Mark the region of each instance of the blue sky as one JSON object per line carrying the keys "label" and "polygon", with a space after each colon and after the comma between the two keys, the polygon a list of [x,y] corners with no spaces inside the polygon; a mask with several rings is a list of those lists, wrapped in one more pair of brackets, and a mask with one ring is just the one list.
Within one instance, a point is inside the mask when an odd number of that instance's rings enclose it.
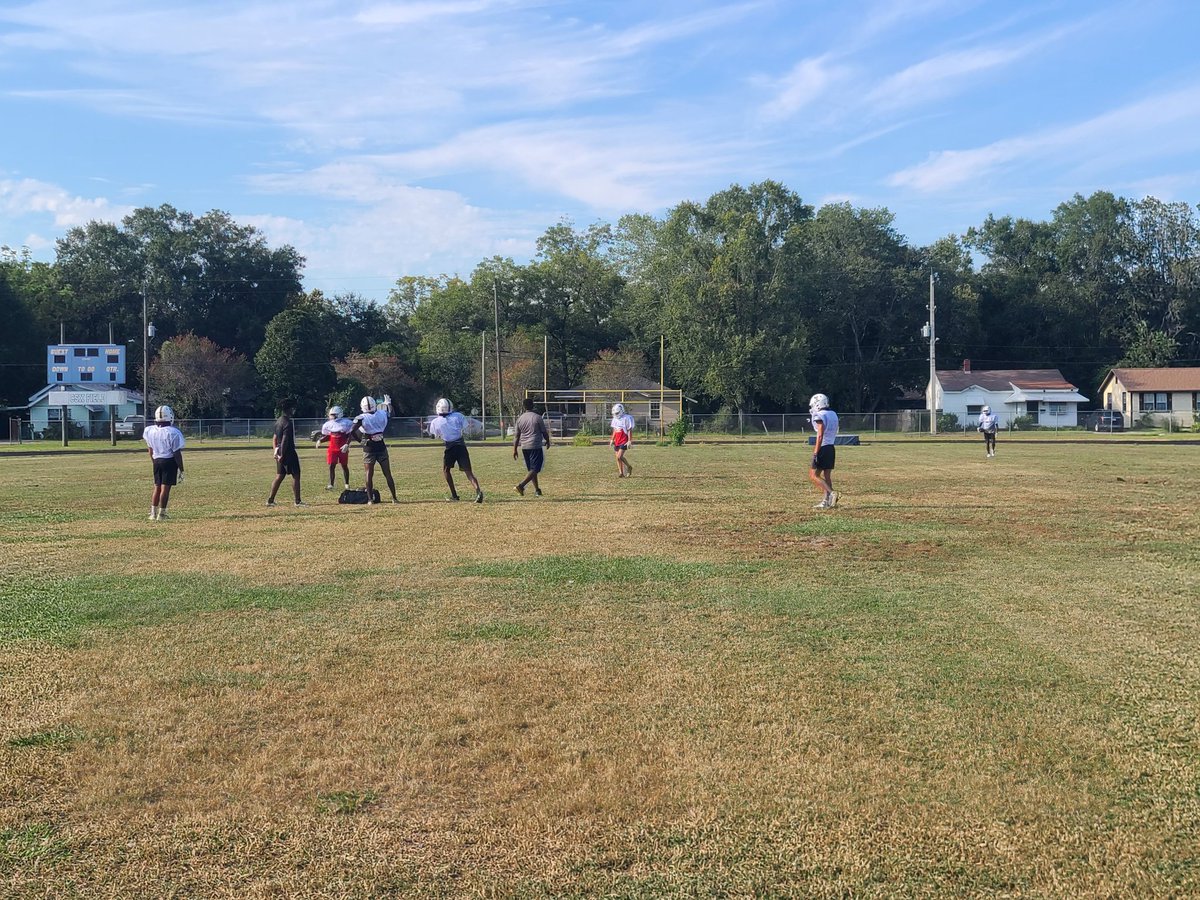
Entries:
{"label": "blue sky", "polygon": [[981,222],[988,213],[1044,218],[1071,195],[1099,190],[1195,203],[1200,199],[1200,4],[1189,0],[987,2],[966,0],[555,2],[524,0],[285,0],[158,0],[0,0],[0,244],[31,249],[36,259],[53,260],[55,239],[91,219],[116,221],[136,207],[166,203],[199,214],[217,208],[261,229],[271,244],[292,243],[306,258],[306,286],[382,299],[398,275],[467,272],[495,253],[526,261],[539,234],[566,216],[580,226],[634,212],[663,213],[681,200],[701,200],[733,183],[780,180],[813,205],[841,201],[890,208],[902,233],[919,245]]}

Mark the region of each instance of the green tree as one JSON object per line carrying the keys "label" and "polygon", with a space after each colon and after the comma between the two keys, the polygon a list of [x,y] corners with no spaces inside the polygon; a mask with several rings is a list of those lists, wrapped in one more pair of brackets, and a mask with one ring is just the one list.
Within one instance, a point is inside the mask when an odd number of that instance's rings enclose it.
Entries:
{"label": "green tree", "polygon": [[745,187],[735,186],[710,198],[703,206],[687,202],[673,209],[660,233],[659,251],[676,271],[667,288],[662,319],[672,371],[679,377],[684,388],[734,407],[742,415],[751,405],[764,399],[784,404],[796,398],[807,357],[807,338],[796,301],[797,286],[785,256],[790,232],[813,214],[797,195],[773,181]]}
{"label": "green tree", "polygon": [[265,341],[255,357],[255,365],[268,396],[274,402],[285,397],[295,398],[298,410],[307,410],[309,414],[324,415],[325,400],[335,388],[336,378],[325,338],[320,329],[320,318],[312,309],[303,306],[282,311],[267,324]]}
{"label": "green tree", "polygon": [[893,215],[889,210],[854,208],[847,204],[832,204],[821,208],[815,218],[796,231],[792,259],[803,268],[803,303],[811,330],[821,338],[813,344],[811,386],[827,394],[844,410],[871,411],[892,400],[904,386],[922,382],[918,331],[926,316],[928,292],[928,264],[923,255],[909,247],[893,227]]}
{"label": "green tree", "polygon": [[164,342],[158,355],[151,367],[151,378],[156,394],[172,405],[177,415],[186,418],[209,416],[228,416],[232,410],[247,408],[257,394],[257,381],[254,369],[241,354],[218,346],[209,339],[191,334],[184,334]]}
{"label": "green tree", "polygon": [[537,257],[527,270],[511,281],[501,281],[501,290],[509,295],[510,319],[532,335],[547,335],[549,345],[551,382],[569,387],[579,383],[586,365],[602,348],[615,346],[626,333],[613,315],[621,300],[624,284],[617,261],[608,254],[613,242],[612,228],[605,224],[596,224],[578,232],[568,220],[547,229],[537,242]]}
{"label": "green tree", "polygon": [[61,296],[53,270],[45,264],[33,262],[28,248],[18,251],[5,246],[0,248],[0,359],[4,360],[4,376],[0,380],[0,404],[23,405],[30,396],[46,384],[46,345],[59,342],[58,321],[53,319],[53,310],[61,307]]}
{"label": "green tree", "polygon": [[198,218],[167,205],[137,209],[118,225],[96,222],[70,230],[57,244],[56,270],[69,295],[67,315],[85,337],[95,340],[113,322],[119,335],[140,335],[143,291],[152,317],[163,335],[194,333],[249,356],[255,354],[263,342],[266,324],[301,291],[302,257],[291,247],[270,248],[255,227],[238,225],[227,213],[215,210]]}

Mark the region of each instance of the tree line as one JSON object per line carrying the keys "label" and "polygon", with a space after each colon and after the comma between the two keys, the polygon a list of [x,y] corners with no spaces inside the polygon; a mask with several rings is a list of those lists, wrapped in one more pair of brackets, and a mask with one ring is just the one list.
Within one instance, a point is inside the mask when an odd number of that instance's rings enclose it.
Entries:
{"label": "tree line", "polygon": [[140,381],[142,303],[158,329],[150,372],[153,400],[173,402],[182,416],[267,414],[282,395],[296,398],[301,414],[319,414],[332,401],[351,406],[363,392],[390,392],[402,413],[423,413],[434,396],[446,395],[463,407],[478,405],[485,370],[492,409],[498,351],[507,414],[529,388],[625,387],[665,370],[668,386],[681,388],[704,409],[738,412],[794,408],[816,389],[830,395],[842,410],[868,412],[892,407],[906,392],[922,392],[927,378],[926,322],[930,272],[936,281],[938,358],[943,369],[969,357],[976,368],[1056,368],[1089,395],[1110,366],[1200,365],[1200,234],[1196,208],[1149,197],[1133,201],[1104,191],[1064,201],[1047,221],[989,216],[980,225],[925,246],[913,246],[896,230],[892,212],[840,203],[815,209],[782,184],[767,181],[679,204],[662,217],[638,214],[580,229],[567,220],[547,228],[528,263],[497,257],[480,261],[469,276],[402,276],[381,305],[351,292],[331,295],[302,289],[303,258],[292,246],[270,248],[262,234],[217,210],[198,217],[167,206],[138,209],[119,224],[92,222],[59,239],[54,263],[32,262],[28,250],[0,249],[0,400],[18,406],[44,384],[44,345],[57,342],[61,321],[73,342],[106,341],[110,329],[130,347],[131,380]]}

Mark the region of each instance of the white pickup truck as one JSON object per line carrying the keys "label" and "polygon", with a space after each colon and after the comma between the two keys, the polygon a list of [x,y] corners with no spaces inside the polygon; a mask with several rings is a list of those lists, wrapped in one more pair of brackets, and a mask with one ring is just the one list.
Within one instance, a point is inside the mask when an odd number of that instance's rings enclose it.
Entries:
{"label": "white pickup truck", "polygon": [[144,418],[140,415],[130,415],[124,417],[122,420],[115,423],[115,433],[119,437],[141,438],[144,427]]}

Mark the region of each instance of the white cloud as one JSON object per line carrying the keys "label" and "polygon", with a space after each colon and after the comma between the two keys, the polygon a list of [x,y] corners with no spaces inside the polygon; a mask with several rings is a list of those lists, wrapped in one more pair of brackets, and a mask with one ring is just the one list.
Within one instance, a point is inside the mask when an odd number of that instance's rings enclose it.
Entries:
{"label": "white cloud", "polygon": [[769,121],[777,121],[790,118],[803,109],[823,97],[835,83],[845,77],[847,70],[843,67],[833,65],[827,55],[802,60],[774,85],[774,97],[761,107],[762,116]]}
{"label": "white cloud", "polygon": [[887,180],[889,184],[928,193],[952,190],[977,182],[997,172],[1019,166],[1053,166],[1078,168],[1083,165],[1116,167],[1138,159],[1161,157],[1195,150],[1200,144],[1200,84],[1143,100],[1079,123],[1003,140],[969,150],[947,150],[934,153],[924,162],[893,173]]}
{"label": "white cloud", "polygon": [[55,227],[62,229],[83,225],[94,220],[117,222],[133,211],[133,207],[120,204],[115,204],[104,198],[86,198],[74,195],[59,186],[32,179],[9,180],[0,178],[0,211],[12,218],[22,217],[49,218]]}

